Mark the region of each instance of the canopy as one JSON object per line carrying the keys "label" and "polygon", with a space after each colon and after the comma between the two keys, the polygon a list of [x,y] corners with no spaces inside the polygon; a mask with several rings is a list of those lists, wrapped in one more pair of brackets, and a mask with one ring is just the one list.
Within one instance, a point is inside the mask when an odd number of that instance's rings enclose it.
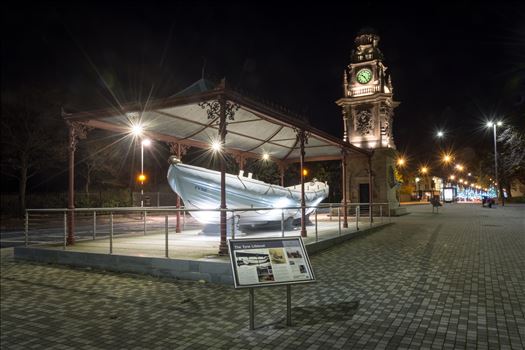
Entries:
{"label": "canopy", "polygon": [[210,104],[222,97],[233,109],[233,120],[227,119],[227,135],[225,139],[224,150],[229,153],[247,158],[258,158],[266,153],[272,159],[281,163],[289,163],[298,162],[300,157],[300,148],[297,136],[299,130],[303,131],[309,136],[305,145],[305,161],[335,160],[340,159],[342,150],[359,153],[368,156],[369,152],[354,146],[313,127],[301,119],[292,116],[290,112],[278,107],[268,105],[242,95],[225,87],[224,83],[215,88],[207,81],[201,80],[177,94],[166,99],[151,101],[145,106],[130,104],[123,106],[121,110],[109,109],[63,115],[67,121],[76,122],[92,127],[126,133],[131,132],[132,125],[140,122],[144,130],[144,135],[157,140],[208,149],[214,140],[218,140],[219,128],[218,118],[209,117]]}

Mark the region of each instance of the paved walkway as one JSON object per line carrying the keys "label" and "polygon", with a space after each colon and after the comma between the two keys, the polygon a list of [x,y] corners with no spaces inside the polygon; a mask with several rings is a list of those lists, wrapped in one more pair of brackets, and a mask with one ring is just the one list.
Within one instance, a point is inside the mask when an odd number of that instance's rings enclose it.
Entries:
{"label": "paved walkway", "polygon": [[318,283],[292,287],[294,327],[283,327],[285,312],[285,287],[256,289],[256,331],[248,331],[248,292],[224,286],[44,265],[3,261],[1,279],[1,349],[57,348],[62,349],[163,349],[167,348],[190,349],[327,349],[394,348],[407,349],[436,348],[525,349],[525,206],[509,206],[490,209],[472,205],[450,204],[443,207],[438,214],[432,214],[430,206],[412,206],[410,215],[397,218],[397,224],[354,240],[311,257]]}

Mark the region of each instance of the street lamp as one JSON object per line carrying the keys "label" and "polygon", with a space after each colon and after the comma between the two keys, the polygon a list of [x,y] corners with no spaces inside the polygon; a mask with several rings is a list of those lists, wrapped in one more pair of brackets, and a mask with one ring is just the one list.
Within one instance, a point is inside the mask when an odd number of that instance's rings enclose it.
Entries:
{"label": "street lamp", "polygon": [[[494,157],[495,171],[496,183],[498,183],[498,175],[497,154],[497,143],[496,130],[497,126],[502,126],[503,123],[500,121],[494,122],[490,121],[486,124],[488,128],[493,128],[493,132],[494,152]],[[501,197],[500,196],[500,192],[498,188],[496,186],[496,190],[497,198]],[[504,205],[504,201],[502,197],[502,205]]]}
{"label": "street lamp", "polygon": [[143,195],[144,181],[146,180],[146,176],[144,174],[144,147],[147,147],[151,145],[151,140],[149,139],[143,139],[141,142],[141,173],[139,176],[139,180],[141,183],[141,207],[143,207]]}
{"label": "street lamp", "polygon": [[443,138],[444,136],[444,132],[442,131],[438,131],[436,134],[437,137],[439,138]]}

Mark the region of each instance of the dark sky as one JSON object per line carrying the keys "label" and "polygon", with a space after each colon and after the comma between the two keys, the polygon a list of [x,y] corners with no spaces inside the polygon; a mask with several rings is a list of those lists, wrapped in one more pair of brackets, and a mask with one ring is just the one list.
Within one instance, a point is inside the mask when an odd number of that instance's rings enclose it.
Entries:
{"label": "dark sky", "polygon": [[254,96],[276,102],[307,116],[314,126],[342,138],[342,112],[333,102],[342,96],[342,71],[349,62],[355,34],[364,26],[374,27],[381,37],[380,46],[392,75],[395,99],[401,102],[394,119],[394,135],[397,146],[418,161],[425,162],[435,151],[434,133],[439,127],[446,130],[447,138],[442,146],[458,148],[471,147],[479,151],[491,148],[490,137],[480,126],[489,114],[505,115],[510,123],[523,123],[525,96],[525,6],[519,2],[435,1],[420,2],[420,7],[402,6],[396,0],[385,4],[369,1],[297,3],[293,6],[270,2],[213,4],[171,1],[167,4],[147,2],[98,3],[73,1],[63,5],[52,3],[36,6],[22,2],[19,8],[4,8],[2,12],[2,88],[9,90],[19,85],[30,86],[35,84],[60,88],[67,92],[69,107],[77,110],[114,105],[116,100],[108,91],[106,84],[119,101],[145,101],[153,86],[153,96],[168,96],[199,79],[205,62],[205,77],[215,79],[226,76],[230,84]]}

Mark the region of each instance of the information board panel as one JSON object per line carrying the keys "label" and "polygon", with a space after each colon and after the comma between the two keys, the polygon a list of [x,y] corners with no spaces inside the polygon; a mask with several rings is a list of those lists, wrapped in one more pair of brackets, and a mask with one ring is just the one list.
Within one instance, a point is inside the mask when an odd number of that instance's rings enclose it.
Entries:
{"label": "information board panel", "polygon": [[454,189],[452,188],[444,188],[443,193],[443,200],[446,202],[453,202],[454,200]]}
{"label": "information board panel", "polygon": [[303,241],[299,235],[292,237],[239,239],[229,239],[229,249],[235,288],[249,288],[273,285],[303,283],[316,281],[314,275]]}

